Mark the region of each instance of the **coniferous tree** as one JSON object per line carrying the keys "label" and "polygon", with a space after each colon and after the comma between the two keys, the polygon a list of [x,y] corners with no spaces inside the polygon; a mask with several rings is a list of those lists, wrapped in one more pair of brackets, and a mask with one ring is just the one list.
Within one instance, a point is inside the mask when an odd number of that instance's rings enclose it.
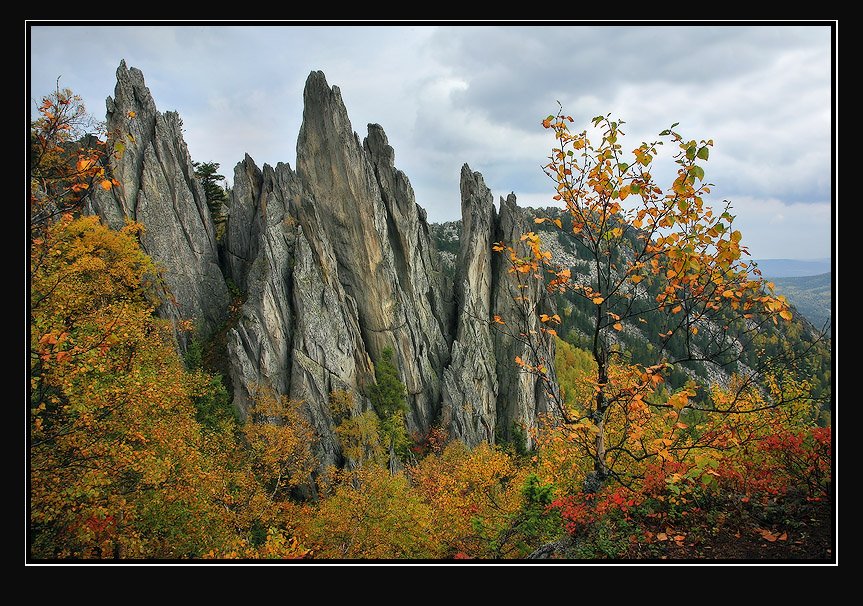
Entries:
{"label": "coniferous tree", "polygon": [[221,164],[214,162],[193,162],[195,174],[199,179],[204,187],[207,203],[211,213],[217,221],[221,215],[221,205],[226,202],[226,193],[224,188],[218,184],[225,181],[225,177],[217,172]]}

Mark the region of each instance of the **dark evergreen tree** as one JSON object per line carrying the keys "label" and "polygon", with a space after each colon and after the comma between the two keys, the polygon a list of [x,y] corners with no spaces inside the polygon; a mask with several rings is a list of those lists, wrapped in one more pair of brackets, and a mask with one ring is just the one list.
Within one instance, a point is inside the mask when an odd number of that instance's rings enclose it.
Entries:
{"label": "dark evergreen tree", "polygon": [[207,203],[211,213],[216,220],[220,219],[221,211],[221,206],[226,200],[226,190],[218,184],[225,181],[225,176],[217,173],[221,164],[214,162],[193,162],[195,174],[199,179],[204,187]]}
{"label": "dark evergreen tree", "polygon": [[376,411],[381,418],[386,419],[391,417],[398,412],[407,412],[406,389],[399,377],[398,371],[393,361],[394,351],[390,348],[385,348],[380,359],[375,366],[376,383],[369,390],[369,397]]}
{"label": "dark evergreen tree", "polygon": [[389,346],[382,351],[382,356],[375,366],[376,383],[369,388],[368,395],[376,412],[381,419],[381,430],[386,439],[390,453],[390,467],[391,471],[395,469],[396,457],[403,458],[408,455],[409,440],[405,425],[405,415],[409,410],[406,398],[406,387],[399,377],[398,370],[393,362],[394,352]]}

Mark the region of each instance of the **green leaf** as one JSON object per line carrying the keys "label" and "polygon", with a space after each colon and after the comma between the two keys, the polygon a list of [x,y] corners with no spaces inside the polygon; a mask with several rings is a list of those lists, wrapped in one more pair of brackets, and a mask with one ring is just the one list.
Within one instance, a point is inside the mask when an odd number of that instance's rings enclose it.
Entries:
{"label": "green leaf", "polygon": [[640,193],[640,185],[636,183],[632,183],[630,187],[630,190],[631,194],[636,194]]}
{"label": "green leaf", "polygon": [[671,131],[667,129],[662,131],[658,134],[661,136],[665,136],[670,135]]}
{"label": "green leaf", "polygon": [[686,156],[688,160],[693,160],[696,156],[697,150],[695,146],[691,146],[687,148],[686,152]]}
{"label": "green leaf", "polygon": [[709,149],[707,146],[703,146],[698,150],[697,157],[700,159],[704,160],[708,160],[709,156]]}
{"label": "green leaf", "polygon": [[696,178],[703,181],[704,177],[704,171],[702,167],[696,165],[692,167],[692,172]]}
{"label": "green leaf", "polygon": [[619,168],[621,174],[625,173],[629,166],[628,163],[622,162],[624,163],[620,163]]}
{"label": "green leaf", "polygon": [[679,122],[676,122],[672,124],[670,128],[672,129],[679,125]]}

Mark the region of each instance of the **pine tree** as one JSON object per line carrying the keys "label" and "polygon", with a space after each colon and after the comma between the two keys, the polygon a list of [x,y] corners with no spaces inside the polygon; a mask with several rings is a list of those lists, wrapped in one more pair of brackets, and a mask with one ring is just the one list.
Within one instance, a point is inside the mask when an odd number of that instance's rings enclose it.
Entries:
{"label": "pine tree", "polygon": [[226,202],[227,197],[224,188],[218,184],[225,181],[225,176],[217,173],[221,164],[214,162],[193,162],[195,174],[200,180],[205,191],[206,200],[211,213],[214,218],[217,222],[221,220],[221,205]]}

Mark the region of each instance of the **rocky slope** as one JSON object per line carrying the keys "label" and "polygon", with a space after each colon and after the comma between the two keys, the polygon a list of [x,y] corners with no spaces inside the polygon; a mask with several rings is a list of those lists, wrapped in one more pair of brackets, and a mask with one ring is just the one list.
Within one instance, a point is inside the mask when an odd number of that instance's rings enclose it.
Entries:
{"label": "rocky slope", "polygon": [[[493,330],[491,317],[511,313],[512,278],[491,251],[493,241],[514,239],[528,229],[512,195],[497,213],[481,175],[464,166],[461,173],[462,223],[453,274],[444,271],[444,264],[406,175],[395,167],[395,155],[381,126],[372,123],[362,142],[352,127],[338,87],[330,87],[322,72],[312,72],[305,85],[303,121],[297,145],[297,165],[258,166],[248,155],[237,165],[225,234],[218,246],[201,188],[194,177],[176,113],[159,114],[139,71],[121,64],[114,98],[108,101],[108,129],[132,133],[125,154],[111,166],[123,188],[96,196],[90,208],[116,227],[127,215],[145,224],[145,249],[167,269],[166,280],[178,303],[159,310],[165,317],[195,317],[204,339],[225,320],[228,301],[225,279],[229,279],[245,294],[245,301],[226,339],[235,406],[244,415],[263,389],[301,400],[320,437],[316,448],[322,465],[341,462],[329,408],[329,394],[339,388],[355,393],[356,413],[371,406],[364,395],[374,380],[374,364],[385,348],[392,348],[409,400],[408,430],[419,438],[438,422],[455,438],[470,444],[507,438],[533,427],[538,413],[546,409],[544,389],[514,364],[520,345]],[[539,302],[540,288],[527,291],[531,304]]]}

